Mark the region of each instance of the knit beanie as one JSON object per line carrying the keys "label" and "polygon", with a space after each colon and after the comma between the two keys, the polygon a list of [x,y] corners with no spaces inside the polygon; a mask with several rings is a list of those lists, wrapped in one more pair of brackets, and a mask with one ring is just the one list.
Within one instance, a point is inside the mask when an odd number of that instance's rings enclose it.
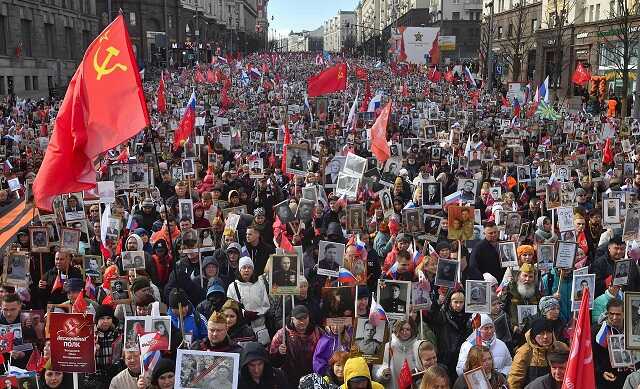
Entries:
{"label": "knit beanie", "polygon": [[538,335],[543,332],[547,331],[548,332],[553,332],[553,328],[549,320],[545,319],[539,319],[535,321],[532,324],[530,332],[530,338],[533,340]]}
{"label": "knit beanie", "polygon": [[172,359],[163,358],[158,362],[153,371],[151,378],[151,383],[154,385],[158,385],[158,380],[160,376],[166,373],[171,372],[175,372],[175,363]]}
{"label": "knit beanie", "polygon": [[238,265],[240,269],[244,266],[249,266],[252,268],[254,268],[254,264],[251,258],[247,256],[246,256],[239,258],[239,265]]}
{"label": "knit beanie", "polygon": [[546,315],[547,311],[548,312],[555,307],[559,307],[559,303],[558,301],[555,297],[551,296],[545,296],[540,299],[539,304],[539,309],[542,315]]}

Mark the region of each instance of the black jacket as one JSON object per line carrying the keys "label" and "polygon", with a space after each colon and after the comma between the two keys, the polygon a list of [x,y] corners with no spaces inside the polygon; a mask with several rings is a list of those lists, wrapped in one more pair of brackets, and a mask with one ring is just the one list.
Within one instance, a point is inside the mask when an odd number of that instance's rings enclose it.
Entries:
{"label": "black jacket", "polygon": [[275,253],[274,247],[265,243],[260,241],[257,246],[250,246],[248,243],[245,247],[247,252],[247,256],[251,257],[255,268],[254,274],[258,276],[262,275],[267,262],[270,255]]}
{"label": "black jacket", "polygon": [[[41,301],[46,308],[46,303],[60,304],[68,300],[67,295],[63,288],[59,288],[54,292],[52,292],[52,288],[58,275],[58,270],[54,267],[45,273],[43,278],[47,283],[46,289],[39,289]],[[67,278],[76,278],[83,279],[81,272],[76,267],[70,266],[67,274]],[[63,285],[64,281],[65,280],[61,280]]]}
{"label": "black jacket", "polygon": [[505,269],[503,269],[500,263],[498,251],[490,242],[484,239],[472,251],[469,263],[470,279],[482,279],[482,275],[485,273],[489,273],[494,276],[497,280],[502,280],[504,275]]}
{"label": "black jacket", "polygon": [[[605,281],[609,275],[613,274],[614,268],[614,261],[609,256],[608,249],[598,255],[592,264],[589,272],[596,275],[595,280],[595,292],[594,296],[600,296],[606,290]],[[638,267],[633,260],[630,262],[629,276],[627,284],[621,288],[626,291],[636,291],[640,290],[640,275],[638,271]]]}
{"label": "black jacket", "polygon": [[[284,374],[280,369],[273,367],[263,346],[256,342],[251,342],[246,344],[241,355],[241,366],[239,380],[238,389],[253,389],[257,388],[272,389],[290,389],[289,384]],[[258,360],[264,361],[264,368],[262,376],[259,383],[255,382],[251,377],[248,370],[248,363]]]}
{"label": "black jacket", "polygon": [[[204,300],[205,295],[200,282],[200,268],[199,263],[192,264],[187,257],[176,264],[175,270],[170,273],[168,281],[164,289],[164,301],[169,301],[169,293],[175,288],[180,288],[186,291],[187,295],[193,306],[197,306],[200,302]],[[195,277],[192,279],[192,274]]]}

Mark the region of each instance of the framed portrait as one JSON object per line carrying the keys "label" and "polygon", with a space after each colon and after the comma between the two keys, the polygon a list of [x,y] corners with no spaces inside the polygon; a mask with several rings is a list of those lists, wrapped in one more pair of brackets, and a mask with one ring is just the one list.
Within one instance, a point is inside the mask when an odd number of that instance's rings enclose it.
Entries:
{"label": "framed portrait", "polygon": [[577,245],[575,242],[563,241],[559,241],[557,250],[556,259],[555,263],[557,268],[564,269],[569,269],[573,268],[574,263],[577,249]]}
{"label": "framed portrait", "polygon": [[555,255],[555,244],[538,244],[537,249],[537,262],[539,270],[548,270],[552,268],[554,263]]}
{"label": "framed portrait", "polygon": [[422,206],[427,209],[442,209],[442,183],[438,182],[426,182],[422,184]]}
{"label": "framed portrait", "polygon": [[129,181],[128,185],[129,189],[145,188],[149,187],[150,180],[149,167],[147,163],[135,163],[129,165]]}
{"label": "framed portrait", "polygon": [[23,251],[11,251],[6,255],[4,256],[3,269],[3,274],[2,278],[4,283],[16,287],[28,287],[28,278],[30,261],[30,257],[28,253]]}
{"label": "framed portrait", "polygon": [[89,244],[89,235],[87,221],[86,219],[83,219],[79,220],[69,221],[66,223],[66,227],[76,229],[81,231],[80,238],[80,242],[85,242],[83,243]]}
{"label": "framed portrait", "polygon": [[474,227],[474,208],[469,206],[462,206],[452,205],[447,208],[448,214],[448,239],[453,240],[471,240],[473,237]]}
{"label": "framed portrait", "polygon": [[623,368],[632,366],[634,364],[633,357],[632,353],[625,348],[624,334],[619,334],[615,335],[608,335],[607,342],[607,346],[609,354],[610,362],[613,368]]}
{"label": "framed portrait", "polygon": [[253,179],[259,179],[263,177],[264,177],[264,162],[262,158],[257,157],[249,161],[250,178]]}
{"label": "framed portrait", "polygon": [[560,205],[563,207],[573,207],[576,203],[577,197],[574,184],[571,182],[566,182],[561,184],[560,191]]}
{"label": "framed portrait", "polygon": [[517,252],[516,251],[515,242],[503,242],[498,244],[499,257],[501,265],[504,268],[513,267],[518,266]]}
{"label": "framed portrait", "polygon": [[559,207],[560,205],[560,192],[558,187],[553,185],[551,186],[547,185],[546,190],[545,199],[546,203],[546,207],[549,209],[554,209]]}
{"label": "framed portrait", "polygon": [[384,346],[389,340],[389,331],[387,321],[382,321],[375,323],[364,317],[356,317],[355,334],[353,344],[359,351],[364,359],[369,363],[382,363],[384,350]]}
{"label": "framed portrait", "polygon": [[557,219],[558,227],[561,232],[565,232],[575,230],[574,219],[573,208],[569,207],[558,207],[555,211]]}
{"label": "framed portrait", "polygon": [[102,256],[96,255],[85,255],[81,257],[83,266],[84,274],[89,276],[94,277],[100,281],[102,277],[102,269],[104,266],[104,260]]}
{"label": "framed portrait", "polygon": [[521,182],[526,183],[531,182],[531,167],[527,165],[520,165],[518,166],[517,167],[517,176],[518,182]]}
{"label": "framed portrait", "polygon": [[365,210],[363,205],[359,204],[352,204],[347,206],[346,210],[347,222],[347,228],[349,231],[356,232],[365,231],[365,221],[366,215]]}
{"label": "framed portrait", "polygon": [[402,319],[407,317],[409,313],[409,306],[411,301],[410,297],[411,289],[411,281],[385,280],[379,280],[378,283],[377,294],[380,304],[385,311],[388,319]]}
{"label": "framed portrait", "polygon": [[177,349],[175,380],[174,389],[204,389],[208,388],[225,389],[237,389],[238,385],[238,376],[240,368],[240,355],[236,353],[230,353],[207,351],[201,351],[182,349]]}
{"label": "framed portrait", "polygon": [[491,310],[491,285],[489,281],[466,280],[466,285],[465,289],[467,292],[465,295],[465,312],[470,313],[483,313],[490,314]]}
{"label": "framed portrait", "polygon": [[438,216],[432,215],[425,215],[424,227],[426,239],[434,243],[438,241],[440,235],[441,223],[443,218]]}
{"label": "framed portrait", "polygon": [[457,186],[457,191],[461,191],[461,199],[463,203],[470,204],[474,204],[476,199],[476,195],[478,191],[478,181],[473,179],[460,178],[462,179],[458,179]]}
{"label": "framed portrait", "polygon": [[343,172],[349,175],[360,178],[364,173],[367,166],[367,159],[359,156],[350,152],[346,156],[345,164],[344,165]]}
{"label": "framed portrait", "polygon": [[439,258],[438,261],[436,274],[435,279],[435,285],[444,287],[448,288],[452,288],[456,285],[459,262],[457,260],[453,260],[441,258]]}
{"label": "framed portrait", "polygon": [[521,215],[517,212],[504,212],[505,224],[505,234],[509,236],[512,235],[519,234],[521,225]]}
{"label": "framed portrait", "polygon": [[66,221],[82,219],[86,218],[84,207],[82,192],[78,192],[62,196],[65,218]]}
{"label": "framed portrait", "polygon": [[421,309],[428,309],[431,307],[432,303],[430,295],[431,290],[431,286],[425,283],[417,282],[412,282],[411,287],[411,310],[415,312]]}
{"label": "framed portrait", "polygon": [[624,222],[623,231],[623,240],[635,240],[640,238],[640,208],[634,207],[629,207],[627,210]]}
{"label": "framed portrait", "polygon": [[502,192],[502,188],[500,187],[491,187],[489,191],[489,193],[491,197],[494,201],[501,201]]}
{"label": "framed portrait", "polygon": [[423,209],[421,208],[407,208],[402,210],[402,218],[404,230],[405,232],[414,236],[420,234],[424,231],[423,220],[423,215],[422,217]]}
{"label": "framed portrait", "polygon": [[579,311],[583,294],[586,288],[588,288],[590,297],[589,302],[589,309],[591,309],[593,305],[594,296],[595,290],[595,274],[581,274],[577,275],[573,274],[572,287],[572,311]]}
{"label": "framed portrait", "polygon": [[109,174],[110,180],[114,181],[114,185],[116,190],[128,189],[129,185],[129,165],[125,164],[113,164],[109,166]]}
{"label": "framed portrait", "polygon": [[198,247],[201,248],[208,248],[213,247],[215,242],[214,239],[214,234],[211,228],[201,228],[196,230],[198,235]]}
{"label": "framed portrait", "polygon": [[[44,310],[22,310],[20,314],[20,318],[21,326],[25,335],[23,337],[24,341],[29,342],[44,342],[45,338],[45,321]],[[30,339],[27,334],[34,334],[36,338]]]}
{"label": "framed portrait", "polygon": [[631,259],[625,259],[616,260],[614,263],[613,282],[612,280],[613,285],[621,285],[619,286],[627,285],[628,281],[631,263]]}
{"label": "framed portrait", "polygon": [[325,325],[338,325],[353,326],[353,317],[355,316],[356,288],[352,286],[340,286],[338,287],[323,287],[321,292],[322,306],[322,315],[326,320]]}
{"label": "framed portrait", "polygon": [[536,195],[539,196],[544,196],[546,193],[547,186],[548,182],[548,178],[546,177],[536,177],[535,180]]}
{"label": "framed portrait", "polygon": [[318,199],[317,187],[315,185],[311,186],[302,188],[302,198],[308,200],[313,201],[314,205],[317,203]]}
{"label": "framed portrait", "polygon": [[116,301],[128,300],[129,298],[128,284],[127,277],[120,277],[111,281],[111,289],[110,289],[113,300]]}
{"label": "framed portrait", "polygon": [[340,267],[343,267],[344,259],[345,245],[343,244],[326,241],[319,241],[318,264],[318,274],[326,276],[337,277]]}
{"label": "framed portrait", "polygon": [[124,270],[137,269],[145,269],[145,252],[141,250],[139,251],[123,251],[121,255],[122,261],[122,266]]}
{"label": "framed portrait", "polygon": [[464,379],[469,389],[491,389],[491,386],[486,377],[482,367],[478,367],[478,368],[468,371],[464,373]]}
{"label": "framed portrait", "polygon": [[625,343],[626,349],[633,350],[640,350],[640,292],[624,292],[624,327]]}
{"label": "framed portrait", "polygon": [[394,213],[393,204],[393,203],[390,191],[389,189],[385,189],[378,192],[377,193],[378,197],[380,198],[380,202],[383,210],[384,216],[387,217]]}
{"label": "framed portrait", "polygon": [[229,207],[222,209],[222,211],[223,219],[227,220],[230,214],[241,215],[248,213],[247,212],[247,206],[245,205],[240,205],[242,206],[234,207]]}
{"label": "framed portrait", "polygon": [[270,290],[270,295],[295,295],[299,294],[298,278],[301,273],[301,264],[296,255],[271,255],[272,260],[271,273],[269,278],[271,283]]}
{"label": "framed portrait", "polygon": [[189,199],[178,199],[179,220],[185,217],[189,218],[191,221],[191,223],[194,223],[193,204],[193,200],[189,198]]}
{"label": "framed portrait", "polygon": [[360,180],[359,178],[345,173],[340,171],[336,184],[336,189],[335,194],[338,196],[345,196],[349,199],[356,199],[357,194]]}
{"label": "framed portrait", "polygon": [[524,305],[517,305],[518,324],[520,325],[524,324],[526,319],[531,318],[532,318],[537,314],[538,306],[534,304],[535,305],[528,305],[522,304]]}
{"label": "framed portrait", "polygon": [[61,252],[74,254],[78,252],[81,230],[77,229],[62,227],[61,230],[61,239],[59,251]]}
{"label": "framed portrait", "polygon": [[30,240],[31,244],[31,252],[36,253],[46,253],[50,252],[49,245],[48,227],[29,227]]}
{"label": "framed portrait", "polygon": [[115,186],[114,181],[97,181],[97,188],[101,203],[111,203],[115,202]]}
{"label": "framed portrait", "polygon": [[301,221],[306,222],[310,221],[314,214],[315,203],[311,200],[301,198],[298,203],[296,211],[295,218]]}
{"label": "framed portrait", "polygon": [[139,344],[139,336],[150,333],[158,333],[159,335],[157,347],[158,346],[160,350],[169,350],[171,342],[171,322],[170,317],[166,316],[125,316],[124,341],[124,351],[134,350],[138,350]]}
{"label": "framed portrait", "polygon": [[282,224],[286,224],[294,220],[295,220],[295,216],[289,205],[289,200],[285,200],[275,205],[275,211]]}
{"label": "framed portrait", "polygon": [[287,173],[298,175],[305,175],[306,173],[307,162],[311,159],[311,154],[309,149],[306,144],[289,144],[285,146],[287,148],[286,163]]}
{"label": "framed portrait", "polygon": [[186,158],[182,160],[182,173],[183,177],[195,177],[195,167],[194,160],[191,158]]}
{"label": "framed portrait", "polygon": [[356,285],[367,285],[367,261],[365,256],[361,255],[354,255],[350,257],[345,255],[344,260],[344,267],[351,272],[356,279]]}
{"label": "framed portrait", "polygon": [[606,225],[616,225],[620,224],[620,198],[607,198],[603,200],[603,223],[606,227]]}

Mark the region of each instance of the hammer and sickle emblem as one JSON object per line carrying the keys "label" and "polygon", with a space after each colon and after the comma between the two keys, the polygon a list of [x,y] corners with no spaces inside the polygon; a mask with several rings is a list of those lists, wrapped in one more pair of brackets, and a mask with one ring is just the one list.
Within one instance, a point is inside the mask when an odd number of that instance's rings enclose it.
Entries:
{"label": "hammer and sickle emblem", "polygon": [[340,79],[344,78],[344,75],[341,69],[338,73],[337,78]]}
{"label": "hammer and sickle emblem", "polygon": [[117,57],[121,51],[111,46],[106,49],[107,55],[100,66],[98,63],[98,54],[99,50],[96,50],[93,59],[93,66],[97,73],[97,80],[101,80],[102,77],[111,73],[117,69],[124,71],[127,71],[127,66],[119,63],[115,64],[109,68],[107,68],[112,57]]}

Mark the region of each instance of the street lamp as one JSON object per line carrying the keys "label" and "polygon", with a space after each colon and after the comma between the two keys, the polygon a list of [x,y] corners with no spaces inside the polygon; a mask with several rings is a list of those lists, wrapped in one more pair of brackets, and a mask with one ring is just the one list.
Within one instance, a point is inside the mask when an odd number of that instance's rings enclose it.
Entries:
{"label": "street lamp", "polygon": [[487,30],[488,31],[487,54],[486,58],[487,62],[487,80],[488,90],[492,92],[493,86],[494,71],[493,58],[493,51],[492,47],[493,43],[493,28],[494,6],[494,2],[492,1],[486,5],[485,4],[485,8],[490,8],[490,13],[489,24]]}

